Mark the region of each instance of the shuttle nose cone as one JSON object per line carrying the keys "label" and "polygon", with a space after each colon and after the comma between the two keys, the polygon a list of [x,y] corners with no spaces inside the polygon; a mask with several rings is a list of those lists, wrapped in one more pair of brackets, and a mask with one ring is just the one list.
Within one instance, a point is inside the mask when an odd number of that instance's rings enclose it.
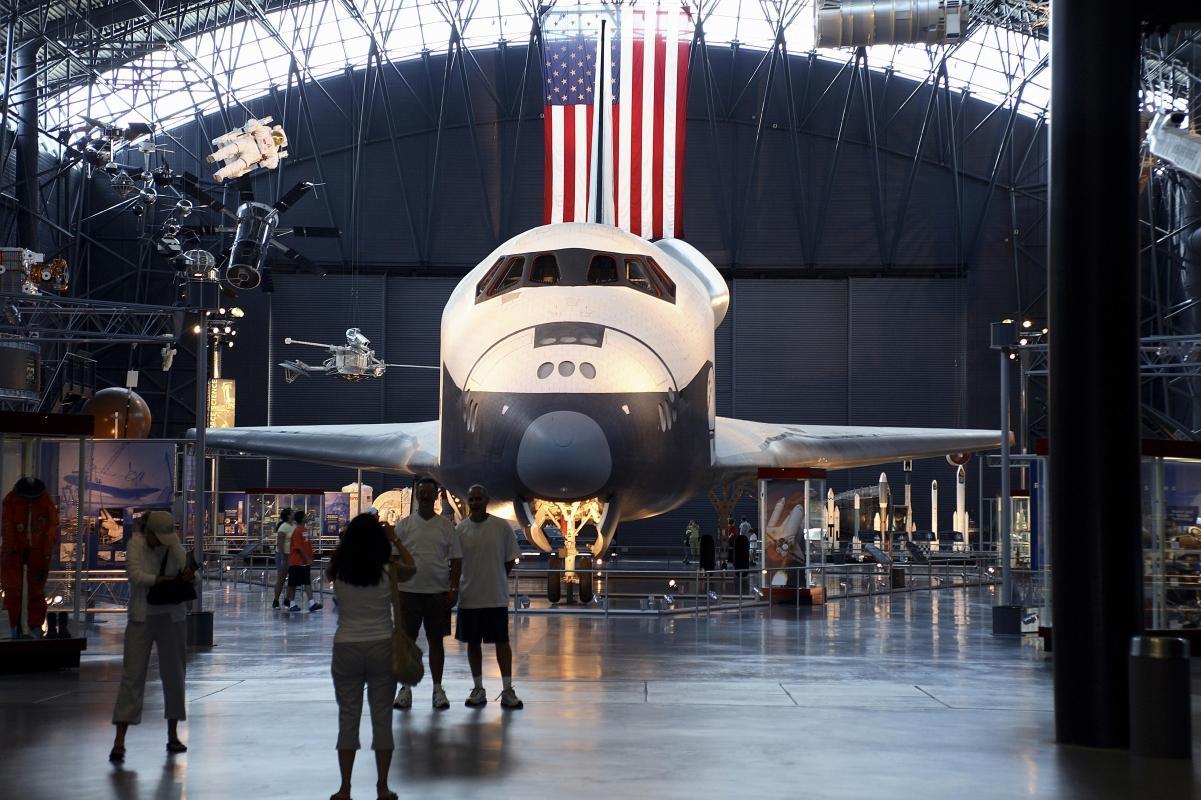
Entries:
{"label": "shuttle nose cone", "polygon": [[522,483],[539,496],[548,499],[574,499],[594,494],[604,486],[611,474],[612,460],[608,442],[601,427],[589,416],[573,411],[555,411],[536,418],[525,431],[518,449],[516,464],[518,475]]}

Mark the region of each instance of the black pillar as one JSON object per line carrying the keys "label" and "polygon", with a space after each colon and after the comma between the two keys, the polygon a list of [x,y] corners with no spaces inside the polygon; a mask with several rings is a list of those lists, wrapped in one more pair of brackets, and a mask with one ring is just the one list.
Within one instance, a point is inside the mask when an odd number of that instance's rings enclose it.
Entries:
{"label": "black pillar", "polygon": [[39,205],[38,176],[38,111],[36,70],[37,54],[42,42],[36,39],[18,44],[13,55],[14,85],[11,93],[14,109],[17,116],[16,139],[15,189],[17,202],[17,245],[39,253],[37,210]]}
{"label": "black pillar", "polygon": [[1131,636],[1141,629],[1141,556],[1139,342],[1139,293],[1136,207],[1138,160],[1137,98],[1140,25],[1131,0],[1116,0],[1102,12],[1093,0],[1053,0],[1051,34],[1050,217],[1048,274],[1050,350],[1049,478],[1052,548],[1055,714],[1057,740],[1062,744],[1122,748],[1129,743],[1127,650]]}

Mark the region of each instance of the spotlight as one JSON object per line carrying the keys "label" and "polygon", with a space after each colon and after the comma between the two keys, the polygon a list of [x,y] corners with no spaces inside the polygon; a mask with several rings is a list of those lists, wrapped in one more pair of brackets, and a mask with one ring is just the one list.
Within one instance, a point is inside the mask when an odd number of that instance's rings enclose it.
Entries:
{"label": "spotlight", "polygon": [[668,581],[668,585],[669,589],[674,589],[677,585],[677,583],[675,579],[671,579]]}
{"label": "spotlight", "polygon": [[230,311],[231,315],[235,318],[242,318],[245,316],[245,312],[239,307],[233,307]]}
{"label": "spotlight", "polygon": [[59,595],[54,596],[51,605],[59,605],[63,604],[64,598],[60,593]]}
{"label": "spotlight", "polygon": [[232,330],[231,326],[226,325],[223,329],[224,333],[229,334]]}
{"label": "spotlight", "polygon": [[184,199],[180,199],[176,204],[175,209],[180,219],[188,217],[193,210],[193,205],[191,201]]}
{"label": "spotlight", "polygon": [[197,324],[193,326],[192,331],[195,335],[201,333],[201,325]]}
{"label": "spotlight", "polygon": [[139,218],[143,216],[145,210],[143,206],[140,202],[135,202],[130,208],[131,213],[135,218]]}
{"label": "spotlight", "polygon": [[226,309],[224,307],[220,307],[219,310],[219,314],[223,316],[227,313]]}
{"label": "spotlight", "polygon": [[1025,330],[1031,328],[1033,324],[1031,320],[1027,319],[1022,321],[1022,326]]}

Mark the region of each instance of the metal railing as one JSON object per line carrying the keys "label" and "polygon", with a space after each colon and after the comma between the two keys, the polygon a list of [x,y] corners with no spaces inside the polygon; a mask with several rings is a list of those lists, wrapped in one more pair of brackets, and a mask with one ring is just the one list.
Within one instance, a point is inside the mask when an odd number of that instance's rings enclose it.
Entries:
{"label": "metal railing", "polygon": [[[613,610],[671,613],[723,610],[767,603],[772,590],[792,591],[821,588],[825,600],[957,587],[999,584],[1000,569],[992,553],[961,553],[957,559],[931,563],[897,562],[886,564],[872,562],[828,563],[765,569],[758,567],[745,570],[671,569],[671,562],[661,569],[625,569],[603,565],[586,572],[577,570],[572,573],[593,582],[591,606],[606,614]],[[564,588],[568,570],[523,566],[509,575],[510,603],[516,613],[532,609],[535,597],[544,596],[548,577],[557,573]],[[1028,581],[1028,606],[1042,605],[1043,589],[1033,584],[1042,574],[1032,573]],[[613,600],[640,600],[638,607],[618,608]]]}

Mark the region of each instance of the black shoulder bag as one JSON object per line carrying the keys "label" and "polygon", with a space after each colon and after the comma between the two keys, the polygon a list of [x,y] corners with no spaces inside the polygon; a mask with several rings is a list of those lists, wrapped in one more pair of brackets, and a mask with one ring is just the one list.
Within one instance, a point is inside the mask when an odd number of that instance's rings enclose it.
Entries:
{"label": "black shoulder bag", "polygon": [[[195,588],[191,582],[177,577],[169,581],[157,583],[148,590],[147,603],[155,605],[176,604],[195,600],[197,596]],[[167,561],[171,550],[167,548],[161,563],[159,575],[164,575]]]}

